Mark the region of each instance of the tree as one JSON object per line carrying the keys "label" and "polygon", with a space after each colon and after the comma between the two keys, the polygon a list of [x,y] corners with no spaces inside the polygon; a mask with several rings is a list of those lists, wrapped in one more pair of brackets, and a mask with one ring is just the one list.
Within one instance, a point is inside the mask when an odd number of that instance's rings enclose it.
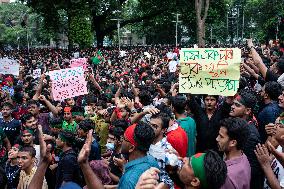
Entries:
{"label": "tree", "polygon": [[205,22],[208,14],[209,4],[210,0],[195,0],[195,7],[196,15],[197,29],[197,33],[198,45],[201,49],[201,47],[205,47]]}

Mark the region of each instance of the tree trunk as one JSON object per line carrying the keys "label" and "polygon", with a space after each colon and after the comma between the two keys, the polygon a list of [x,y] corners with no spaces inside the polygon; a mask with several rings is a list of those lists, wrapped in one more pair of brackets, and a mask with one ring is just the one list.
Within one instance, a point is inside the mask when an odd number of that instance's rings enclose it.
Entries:
{"label": "tree trunk", "polygon": [[197,24],[197,31],[198,47],[200,48],[204,48],[205,46],[205,25],[201,20],[201,22]]}
{"label": "tree trunk", "polygon": [[[197,33],[198,47],[200,48],[204,48],[205,46],[205,21],[207,17],[208,13],[209,5],[210,0],[195,0],[196,19],[197,23]],[[204,13],[202,16],[202,12]],[[204,9],[204,11],[201,10]]]}
{"label": "tree trunk", "polygon": [[104,37],[105,36],[103,31],[102,31],[98,29],[96,29],[96,34],[97,46],[98,48],[102,48],[103,47],[103,43]]}

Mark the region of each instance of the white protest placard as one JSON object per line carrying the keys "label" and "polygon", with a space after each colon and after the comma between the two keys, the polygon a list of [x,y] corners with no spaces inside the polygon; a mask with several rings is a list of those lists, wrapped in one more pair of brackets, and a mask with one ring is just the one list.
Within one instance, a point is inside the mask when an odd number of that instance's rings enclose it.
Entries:
{"label": "white protest placard", "polygon": [[35,79],[40,77],[41,75],[41,69],[36,69],[34,70],[33,71],[33,78]]}
{"label": "white protest placard", "polygon": [[83,95],[88,93],[87,90],[87,83],[85,80],[84,73],[84,69],[81,67],[73,67],[75,68],[70,68],[52,71],[49,72],[50,79],[52,80],[52,92],[54,100],[59,101],[61,101],[65,99],[70,98],[77,96]]}
{"label": "white protest placard", "polygon": [[19,71],[20,65],[16,60],[7,58],[0,58],[0,73],[3,74],[11,74],[17,76],[19,75]]}
{"label": "white protest placard", "polygon": [[77,58],[79,59],[74,59],[70,60],[70,64],[71,68],[78,67],[83,67],[84,70],[88,70],[87,69],[89,65],[87,62],[87,59],[85,58]]}

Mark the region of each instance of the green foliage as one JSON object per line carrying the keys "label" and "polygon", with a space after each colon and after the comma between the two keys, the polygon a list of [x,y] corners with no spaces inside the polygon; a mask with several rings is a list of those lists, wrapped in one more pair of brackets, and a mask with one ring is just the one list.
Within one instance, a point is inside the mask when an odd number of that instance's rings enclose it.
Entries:
{"label": "green foliage", "polygon": [[93,36],[91,28],[91,24],[89,15],[87,11],[80,9],[82,10],[77,10],[73,12],[72,11],[72,15],[70,19],[70,23],[69,30],[70,30],[69,37],[69,41],[76,43],[82,48],[90,47],[93,41]]}
{"label": "green foliage", "polygon": [[[38,14],[32,13],[30,9],[25,5],[20,3],[11,3],[7,4],[0,4],[0,44],[5,45],[10,45],[14,47],[21,46],[27,46],[27,33],[29,37],[29,43],[34,45],[49,44],[49,37],[52,37],[48,33],[44,28],[42,23],[42,19]],[[21,23],[25,14],[29,15],[27,16],[27,27],[21,27]]]}

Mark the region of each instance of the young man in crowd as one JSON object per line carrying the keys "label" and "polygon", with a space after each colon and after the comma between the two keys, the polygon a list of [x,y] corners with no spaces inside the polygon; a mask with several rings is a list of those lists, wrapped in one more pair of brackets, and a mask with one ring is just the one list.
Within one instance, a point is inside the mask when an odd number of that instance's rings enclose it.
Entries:
{"label": "young man in crowd", "polygon": [[113,183],[116,184],[118,183],[120,178],[122,175],[122,170],[119,166],[115,164],[115,160],[122,158],[123,154],[121,152],[121,147],[123,139],[124,130],[120,127],[116,127],[112,129],[111,128],[108,135],[107,144],[107,150],[111,151],[111,154],[107,161],[108,161],[108,165],[110,169],[110,176],[112,180]]}
{"label": "young man in crowd", "polygon": [[[86,119],[82,121],[78,124],[78,129],[77,133],[78,137],[84,141],[85,141],[88,133],[90,129],[95,129],[95,126],[92,120],[88,119]],[[100,160],[101,158],[101,147],[97,140],[98,137],[97,136],[93,136],[92,140],[91,151],[89,159],[89,161],[96,160]]]}
{"label": "young man in crowd", "polygon": [[164,136],[169,126],[170,117],[168,117],[168,115],[164,113],[159,113],[151,116],[150,123],[150,124],[154,131],[155,135],[154,142],[150,146],[148,154],[152,156],[157,160],[161,170],[160,179],[163,182],[170,188],[173,188],[174,185],[173,182],[166,171],[166,166],[177,166],[178,158],[174,153],[178,153],[176,151],[167,140],[168,139]]}
{"label": "young man in crowd", "polygon": [[[33,136],[35,137],[34,140],[34,144],[39,144],[38,137],[38,129],[37,129],[39,125],[38,126],[38,122],[36,118],[31,113],[27,113],[29,114],[26,114],[21,117],[22,129],[22,130],[26,130],[27,129],[33,131]],[[21,142],[21,138],[16,139],[17,143],[20,143]]]}
{"label": "young man in crowd", "polygon": [[19,180],[20,172],[20,167],[18,166],[18,162],[17,158],[19,149],[19,145],[17,144],[15,144],[10,150],[8,153],[8,160],[5,165],[4,169],[6,174],[7,180],[7,189],[17,189],[18,184]]}
{"label": "young man in crowd", "polygon": [[247,122],[246,127],[248,131],[248,136],[247,141],[244,148],[243,147],[243,151],[247,157],[250,163],[251,169],[251,177],[250,188],[253,189],[263,188],[264,175],[259,163],[254,152],[255,148],[256,150],[256,145],[261,142],[259,133],[257,129],[257,123],[255,119],[254,118],[253,109],[254,111],[255,104],[257,104],[257,100],[255,95],[251,92],[244,90],[239,93],[239,95],[234,99],[232,107],[231,105],[231,110],[229,115],[232,117],[237,117],[243,119]]}
{"label": "young man in crowd", "polygon": [[43,131],[45,134],[49,134],[50,132],[50,125],[48,120],[49,116],[49,113],[40,113],[40,105],[37,101],[33,100],[29,100],[27,104],[29,113],[31,113],[38,122],[43,127]]}
{"label": "young man in crowd", "polygon": [[282,88],[280,84],[274,81],[270,81],[272,82],[266,82],[261,91],[261,97],[264,104],[264,106],[260,112],[259,113],[257,118],[259,125],[259,131],[261,139],[264,144],[265,140],[266,142],[267,136],[265,129],[265,125],[269,124],[270,123],[274,123],[277,117],[280,115],[281,111],[277,101],[282,92]]}
{"label": "young man in crowd", "polygon": [[231,103],[229,98],[221,105],[218,107],[219,103],[218,105],[219,96],[209,95],[204,95],[204,102],[205,108],[203,109],[197,102],[194,95],[193,97],[191,94],[188,105],[191,111],[194,115],[193,117],[196,122],[197,134],[197,144],[196,148],[198,152],[204,152],[204,151],[209,149],[213,149],[218,150],[215,140],[218,135],[218,132],[220,127],[219,123],[220,121],[228,116],[230,108],[230,103]]}
{"label": "young man in crowd", "polygon": [[20,122],[12,117],[13,106],[11,103],[7,102],[6,102],[4,103],[3,104],[1,112],[3,117],[4,118],[0,118],[0,127],[2,127],[12,146],[14,143],[16,139],[16,137],[20,134],[21,126]]}
{"label": "young man in crowd", "polygon": [[39,160],[40,156],[40,146],[35,144],[34,143],[34,139],[35,139],[33,130],[29,129],[24,129],[21,133],[21,142],[22,146],[30,146],[34,148],[36,152],[35,159],[36,166],[39,163],[40,159]]}
{"label": "young man in crowd", "polygon": [[[18,160],[18,164],[21,169],[19,182],[17,188],[18,189],[27,189],[32,179],[33,178],[37,168],[35,165],[35,157],[36,153],[34,148],[30,146],[25,146],[27,147],[20,148],[17,158]],[[44,179],[44,181],[42,185],[42,189],[48,189],[47,184]]]}
{"label": "young man in crowd", "polygon": [[75,133],[78,128],[78,124],[76,122],[73,118],[71,110],[73,109],[70,107],[65,107],[64,110],[64,120],[62,124],[62,128],[64,131],[68,131],[74,133]]}
{"label": "young man in crowd", "polygon": [[11,145],[10,142],[5,133],[3,130],[4,129],[0,127],[0,166],[2,166],[5,162],[7,159],[6,152],[7,152],[11,149]]}
{"label": "young man in crowd", "polygon": [[65,131],[61,131],[58,136],[56,140],[56,146],[62,150],[62,154],[60,155],[60,159],[58,164],[56,176],[56,189],[58,189],[63,186],[67,182],[73,181],[79,185],[81,185],[82,180],[78,163],[77,162],[77,155],[73,149],[72,147],[75,140],[73,133]]}
{"label": "young man in crowd", "polygon": [[173,111],[177,120],[176,120],[179,125],[186,131],[188,139],[188,142],[187,157],[189,157],[196,153],[196,125],[194,120],[190,117],[185,115],[186,102],[186,98],[182,96],[178,95],[178,96],[173,97],[172,102]]}
{"label": "young man in crowd", "polygon": [[158,168],[159,166],[156,160],[151,156],[146,154],[154,139],[154,132],[150,125],[141,121],[137,125],[133,125],[128,127],[125,132],[121,150],[122,153],[128,156],[129,162],[125,165],[125,169],[124,173],[120,179],[118,186],[119,189],[131,189],[135,188],[139,178],[143,172],[150,168],[150,167],[154,167]]}
{"label": "young man in crowd", "polygon": [[224,153],[224,159],[226,163],[228,171],[227,179],[225,183],[222,187],[222,189],[233,189],[235,188],[250,189],[251,172],[251,168],[247,156],[243,152],[247,139],[247,135],[248,131],[246,127],[247,123],[246,121],[240,118],[226,118],[220,122],[220,128],[218,137],[216,138],[218,145],[219,150]]}

